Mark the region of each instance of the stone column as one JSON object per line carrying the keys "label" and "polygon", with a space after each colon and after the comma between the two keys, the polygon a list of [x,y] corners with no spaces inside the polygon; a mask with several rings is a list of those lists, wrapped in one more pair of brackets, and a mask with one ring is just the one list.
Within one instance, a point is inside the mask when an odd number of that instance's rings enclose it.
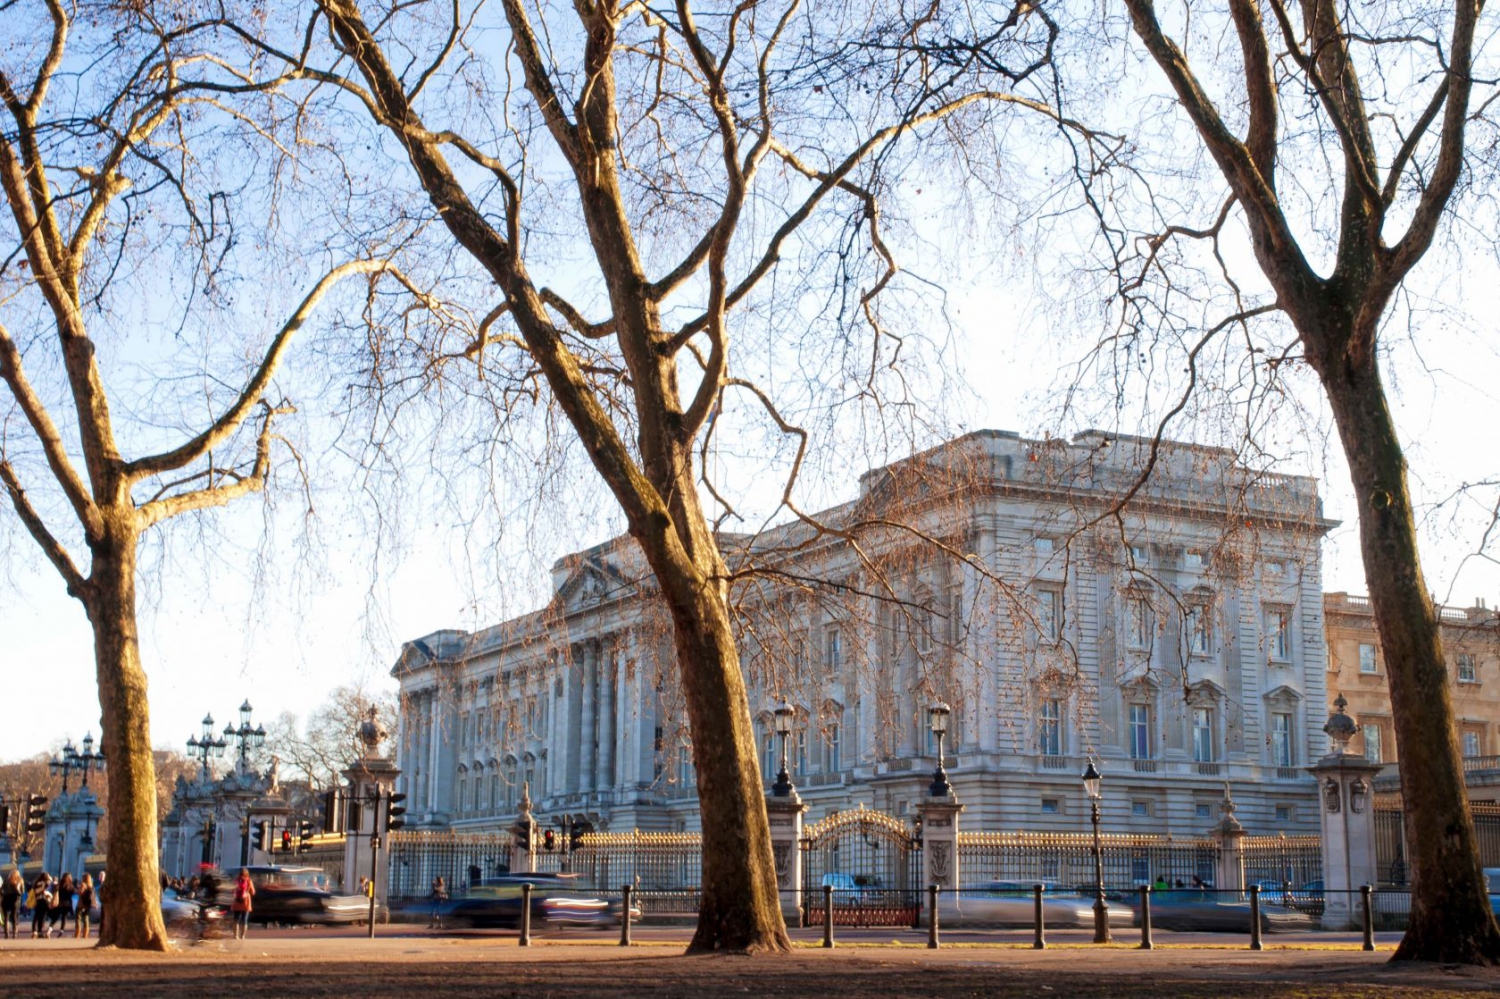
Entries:
{"label": "stone column", "polygon": [[793,788],[786,796],[768,795],[766,801],[772,847],[783,918],[788,926],[802,926],[802,866],[800,862],[800,845],[802,837],[803,817],[807,807]]}
{"label": "stone column", "polygon": [[609,791],[614,785],[614,749],[616,729],[616,670],[618,654],[612,642],[606,650],[601,643],[601,654],[598,660],[598,716],[597,765],[595,785],[599,791]]}
{"label": "stone column", "polygon": [[1223,818],[1209,833],[1218,841],[1219,848],[1215,871],[1215,889],[1243,891],[1245,887],[1244,848],[1243,843],[1246,832],[1234,815],[1235,807],[1226,781],[1224,801],[1221,806]]}
{"label": "stone column", "polygon": [[580,753],[578,789],[586,791],[593,788],[598,748],[598,702],[597,693],[599,648],[594,639],[583,642],[582,650],[583,658],[581,710],[581,729],[576,740]]}
{"label": "stone column", "polygon": [[959,815],[965,808],[951,792],[945,795],[926,795],[916,805],[921,820],[923,841],[922,884],[916,887],[925,890],[928,885],[937,884],[941,890],[955,888],[961,885],[958,846]]}
{"label": "stone column", "polygon": [[1341,694],[1335,701],[1335,711],[1324,728],[1336,744],[1332,752],[1307,769],[1318,782],[1325,896],[1323,929],[1354,929],[1361,925],[1359,900],[1352,894],[1365,884],[1376,885],[1376,848],[1373,815],[1373,779],[1383,766],[1347,751],[1347,743],[1360,728],[1344,711],[1348,703]]}

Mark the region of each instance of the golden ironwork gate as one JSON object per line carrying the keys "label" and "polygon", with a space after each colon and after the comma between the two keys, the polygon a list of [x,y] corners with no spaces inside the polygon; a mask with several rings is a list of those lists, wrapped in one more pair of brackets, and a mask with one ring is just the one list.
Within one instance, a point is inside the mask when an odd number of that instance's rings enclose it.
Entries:
{"label": "golden ironwork gate", "polygon": [[836,813],[805,828],[801,846],[804,922],[821,923],[825,884],[831,888],[834,924],[849,926],[918,926],[921,912],[921,843],[902,820],[861,807]]}

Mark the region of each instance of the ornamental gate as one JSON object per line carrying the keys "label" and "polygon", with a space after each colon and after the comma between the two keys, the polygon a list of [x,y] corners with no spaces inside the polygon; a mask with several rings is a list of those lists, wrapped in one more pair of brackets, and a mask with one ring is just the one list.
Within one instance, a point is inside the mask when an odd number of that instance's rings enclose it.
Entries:
{"label": "ornamental gate", "polygon": [[832,887],[833,923],[846,926],[919,926],[921,908],[921,843],[902,821],[884,813],[859,808],[836,813],[805,828],[801,848],[804,923],[821,924],[824,901],[823,885]]}

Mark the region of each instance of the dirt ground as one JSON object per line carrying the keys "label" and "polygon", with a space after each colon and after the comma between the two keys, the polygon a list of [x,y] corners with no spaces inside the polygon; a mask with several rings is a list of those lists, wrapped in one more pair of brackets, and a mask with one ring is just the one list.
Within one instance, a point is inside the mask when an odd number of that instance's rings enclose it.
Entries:
{"label": "dirt ground", "polygon": [[339,940],[216,942],[157,957],[60,946],[61,940],[0,950],[0,995],[23,997],[211,997],[429,997],[433,999],[593,999],[616,996],[686,999],[714,996],[889,997],[904,999],[994,997],[1040,999],[1166,996],[1209,999],[1424,997],[1500,992],[1500,971],[1428,966],[1392,968],[1387,955],[1345,950],[1271,950],[1257,954],[1235,949],[1169,948],[1146,953],[1127,948],[1069,947],[1037,952],[1017,947],[952,947],[933,952],[914,946],[849,947],[828,951],[801,947],[787,957],[682,957],[679,946],[612,947],[586,944],[543,944],[528,949],[488,941],[385,938],[371,941]]}

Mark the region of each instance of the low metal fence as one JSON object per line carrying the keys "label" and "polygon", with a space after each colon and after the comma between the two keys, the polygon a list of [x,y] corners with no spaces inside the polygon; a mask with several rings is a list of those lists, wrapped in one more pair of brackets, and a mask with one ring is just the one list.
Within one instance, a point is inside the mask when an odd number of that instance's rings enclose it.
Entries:
{"label": "low metal fence", "polygon": [[[1092,835],[1080,833],[1019,833],[959,832],[958,839],[959,870],[970,885],[986,881],[1035,882],[1070,887],[1095,882]],[[1187,886],[1214,881],[1219,845],[1213,838],[1104,834],[1100,840],[1105,886],[1120,890],[1160,880],[1171,886]]]}

